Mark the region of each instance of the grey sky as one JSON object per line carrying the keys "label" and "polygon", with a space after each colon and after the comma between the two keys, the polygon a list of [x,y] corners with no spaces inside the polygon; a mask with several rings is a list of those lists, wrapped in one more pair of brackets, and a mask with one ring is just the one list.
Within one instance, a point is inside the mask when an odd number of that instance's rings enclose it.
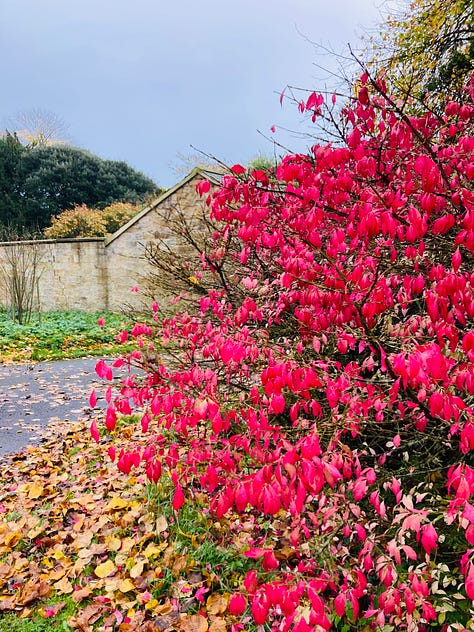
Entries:
{"label": "grey sky", "polygon": [[271,154],[272,148],[256,130],[271,136],[270,126],[277,125],[276,139],[294,150],[303,150],[304,142],[277,128],[283,127],[302,131],[299,114],[290,103],[280,107],[278,93],[288,84],[312,89],[323,86],[324,76],[314,63],[335,67],[330,57],[318,57],[310,41],[332,46],[335,50],[347,52],[346,42],[356,44],[363,30],[372,28],[380,20],[376,0],[196,0],[16,0],[0,0],[0,124],[4,127],[6,121],[17,113],[35,108],[51,111],[69,123],[69,134],[73,142],[105,158],[124,160],[164,186],[171,186],[178,178],[172,169],[179,161],[178,154],[191,154],[190,144],[229,162],[245,161],[260,152]]}

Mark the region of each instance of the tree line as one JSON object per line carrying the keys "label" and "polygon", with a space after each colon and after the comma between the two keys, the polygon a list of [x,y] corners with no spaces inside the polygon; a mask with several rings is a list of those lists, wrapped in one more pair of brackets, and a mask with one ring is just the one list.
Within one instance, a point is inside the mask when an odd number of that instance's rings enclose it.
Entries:
{"label": "tree line", "polygon": [[51,218],[68,209],[81,205],[97,209],[103,209],[117,202],[137,204],[158,193],[160,189],[152,180],[122,161],[104,160],[85,150],[63,144],[32,143],[28,145],[22,144],[16,134],[7,131],[0,138],[0,230],[5,235],[24,235],[40,231],[51,224]]}

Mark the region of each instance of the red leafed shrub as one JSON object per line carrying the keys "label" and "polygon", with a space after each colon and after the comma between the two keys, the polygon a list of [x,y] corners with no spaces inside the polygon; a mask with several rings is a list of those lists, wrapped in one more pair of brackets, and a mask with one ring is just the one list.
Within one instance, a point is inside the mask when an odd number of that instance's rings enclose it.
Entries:
{"label": "red leafed shrub", "polygon": [[[163,348],[162,361],[148,364],[145,383],[130,377],[108,404],[119,415],[133,407],[143,412],[142,428],[150,434],[149,446],[120,454],[119,467],[125,471],[143,466],[152,481],[167,473],[176,489],[172,504],[177,510],[197,492],[208,494],[210,511],[238,534],[240,524],[263,515],[272,520],[273,538],[258,528],[242,553],[262,568],[247,574],[231,610],[238,615],[247,604],[255,622],[276,630],[382,629],[386,630],[469,629],[473,625],[474,573],[474,282],[474,106],[448,103],[443,118],[429,113],[416,119],[407,115],[365,76],[358,100],[343,112],[344,146],[315,145],[308,155],[287,155],[272,174],[235,167],[213,194],[202,187],[212,220],[218,223],[212,251],[203,256],[203,273],[214,275],[215,284],[190,307],[159,323],[158,333],[139,327],[135,333],[144,350],[157,339]],[[323,99],[310,97],[301,107],[319,117]]]}

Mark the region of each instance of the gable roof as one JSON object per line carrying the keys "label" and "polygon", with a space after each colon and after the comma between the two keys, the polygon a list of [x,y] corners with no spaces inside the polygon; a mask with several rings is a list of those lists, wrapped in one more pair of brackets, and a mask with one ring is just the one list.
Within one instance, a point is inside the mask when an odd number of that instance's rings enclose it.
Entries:
{"label": "gable roof", "polygon": [[155,208],[181,188],[198,176],[209,181],[217,186],[222,184],[223,173],[199,167],[195,167],[188,175],[175,185],[161,194],[139,212],[125,224],[104,240],[105,246],[107,246],[125,232],[143,217]]}

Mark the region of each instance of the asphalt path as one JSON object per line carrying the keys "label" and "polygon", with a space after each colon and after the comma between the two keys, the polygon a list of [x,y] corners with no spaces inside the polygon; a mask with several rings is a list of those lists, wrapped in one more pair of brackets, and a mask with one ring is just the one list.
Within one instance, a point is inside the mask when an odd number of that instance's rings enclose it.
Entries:
{"label": "asphalt path", "polygon": [[[45,432],[54,430],[54,423],[75,422],[92,418],[100,413],[100,409],[106,408],[103,395],[107,384],[96,375],[95,368],[98,358],[88,358],[60,361],[42,362],[25,365],[0,365],[0,458],[16,453],[31,445],[36,445],[40,443]],[[91,410],[89,403],[89,395],[93,387],[97,390],[98,400],[96,410]]]}

